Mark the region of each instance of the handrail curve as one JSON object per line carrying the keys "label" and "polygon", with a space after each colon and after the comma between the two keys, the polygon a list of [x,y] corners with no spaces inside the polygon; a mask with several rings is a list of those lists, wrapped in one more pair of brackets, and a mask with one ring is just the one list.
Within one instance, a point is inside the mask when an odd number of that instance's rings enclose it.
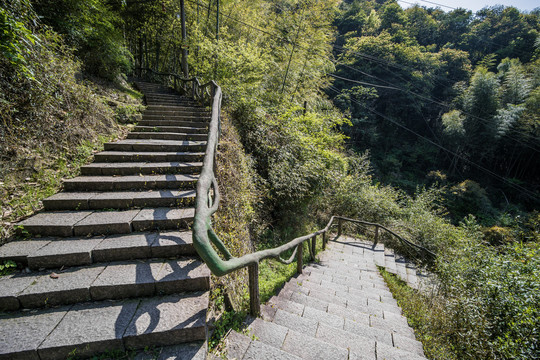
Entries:
{"label": "handrail curve", "polygon": [[[220,86],[213,80],[202,85],[197,77],[187,79],[175,74],[157,72],[151,69],[142,68],[139,73],[146,71],[162,77],[173,77],[176,91],[178,80],[182,82],[182,90],[185,94],[189,94],[187,83],[192,83],[190,96],[204,106],[211,105],[211,119],[209,125],[208,139],[201,172],[196,187],[196,205],[193,225],[192,227],[193,245],[199,255],[214,275],[219,276],[225,275],[245,267],[249,267],[250,273],[250,286],[251,308],[253,314],[258,313],[258,265],[261,260],[268,258],[272,258],[284,264],[291,264],[297,257],[298,265],[298,271],[301,272],[302,264],[302,246],[304,242],[312,240],[311,246],[308,246],[311,257],[315,257],[315,242],[317,236],[323,235],[323,250],[327,241],[326,234],[336,220],[338,224],[338,238],[341,234],[343,221],[375,227],[374,247],[378,240],[378,228],[383,229],[395,237],[403,244],[419,252],[424,252],[434,259],[436,254],[423,247],[405,239],[386,227],[380,224],[338,216],[332,216],[325,228],[297,238],[272,249],[266,249],[238,257],[234,257],[214,231],[211,222],[212,215],[216,212],[219,206],[220,196],[218,184],[215,176],[214,169],[221,128],[221,113],[222,91]],[[293,250],[292,255],[286,260],[281,257],[288,250]]]}

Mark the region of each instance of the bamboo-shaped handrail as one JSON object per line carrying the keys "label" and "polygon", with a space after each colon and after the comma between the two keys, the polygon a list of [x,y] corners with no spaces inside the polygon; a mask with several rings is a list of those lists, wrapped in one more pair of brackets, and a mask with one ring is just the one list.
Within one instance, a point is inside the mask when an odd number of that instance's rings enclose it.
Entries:
{"label": "bamboo-shaped handrail", "polygon": [[[383,229],[398,239],[404,244],[418,251],[423,251],[433,257],[437,257],[434,253],[405,239],[386,227],[380,224],[338,216],[332,216],[325,228],[304,236],[296,238],[276,248],[263,250],[237,257],[232,256],[226,246],[215,233],[211,224],[211,216],[218,210],[220,199],[220,194],[214,171],[215,161],[221,126],[220,122],[222,93],[220,86],[213,81],[201,85],[196,77],[187,79],[175,74],[159,73],[149,69],[142,69],[160,76],[171,76],[185,83],[192,82],[192,91],[191,96],[205,105],[205,93],[211,103],[211,118],[206,149],[201,172],[196,189],[196,206],[193,226],[192,228],[193,244],[198,254],[203,260],[214,275],[219,276],[225,275],[245,267],[249,268],[250,309],[253,316],[260,313],[258,277],[258,265],[261,260],[268,258],[273,258],[285,264],[292,263],[296,256],[297,264],[297,272],[302,274],[303,260],[303,243],[312,240],[308,247],[312,260],[315,258],[317,236],[322,235],[322,248],[325,248],[328,240],[327,233],[337,219],[338,227],[337,238],[341,235],[343,221],[375,227],[374,247],[378,240],[378,229]],[[289,259],[285,260],[280,257],[289,250],[294,250]]]}

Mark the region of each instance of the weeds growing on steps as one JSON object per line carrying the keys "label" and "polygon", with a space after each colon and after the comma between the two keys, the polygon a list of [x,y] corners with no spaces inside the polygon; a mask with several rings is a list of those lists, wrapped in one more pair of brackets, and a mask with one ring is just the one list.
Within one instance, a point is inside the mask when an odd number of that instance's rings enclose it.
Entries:
{"label": "weeds growing on steps", "polygon": [[448,342],[445,336],[441,336],[444,331],[444,318],[440,303],[433,298],[428,298],[410,287],[404,282],[396,276],[388,272],[383,268],[379,267],[380,272],[398,304],[403,309],[403,316],[405,316],[410,326],[414,329],[417,340],[423,343],[425,356],[429,359],[441,359],[449,360],[458,359],[453,350],[452,344]]}

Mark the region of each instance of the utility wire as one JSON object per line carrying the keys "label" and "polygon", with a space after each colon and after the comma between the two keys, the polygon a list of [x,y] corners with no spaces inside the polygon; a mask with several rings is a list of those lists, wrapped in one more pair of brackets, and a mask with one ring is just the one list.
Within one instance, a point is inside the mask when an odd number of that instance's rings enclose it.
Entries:
{"label": "utility wire", "polygon": [[[364,75],[378,80],[390,85],[394,89],[402,91],[427,101],[448,109],[453,109],[450,105],[445,103],[438,99],[425,96],[400,87],[392,83],[373,75],[364,72],[354,67],[349,66],[349,65],[336,62],[337,64],[358,72]],[[507,133],[501,135],[506,137],[536,152],[540,152],[540,150],[533,146],[528,143],[523,142],[517,138],[513,137]],[[477,116],[464,111],[462,113],[480,121],[485,124],[489,124],[491,122],[489,120]],[[536,137],[532,136],[532,135],[514,130],[518,134],[530,139],[536,140]],[[339,78],[346,81],[357,82],[357,80],[349,79],[342,77]],[[377,85],[379,87],[383,87],[381,86]]]}
{"label": "utility wire", "polygon": [[[505,178],[478,164],[431,140],[432,139],[427,138],[413,130],[405,126],[385,115],[361,103],[351,96],[351,100],[358,105],[371,112],[390,122],[399,127],[411,133],[433,145],[474,166],[488,174],[495,177],[534,200],[539,200],[540,198],[537,194],[523,187],[513,183],[509,181]],[[336,87],[330,86],[331,90],[339,94],[340,92]]]}
{"label": "utility wire", "polygon": [[[363,84],[367,86],[373,86],[381,88],[385,88],[403,91],[423,99],[423,100],[432,102],[447,108],[451,108],[450,106],[439,101],[434,100],[406,89],[399,88],[388,82],[373,75],[370,75],[345,64],[340,64],[342,65],[360,72],[366,75],[377,79],[393,86],[387,86],[365,83]],[[300,44],[267,31],[228,15],[222,14],[222,16],[265,34],[279,39],[284,42],[294,45],[306,51],[310,51]],[[376,57],[356,52],[352,52],[372,61],[385,63],[398,68],[410,70],[419,70],[414,68],[400,64],[392,63]],[[528,148],[537,152],[540,152],[540,151],[505,133],[505,136],[519,143]],[[356,80],[344,78],[334,74],[326,74],[333,77],[358,83],[363,83]],[[208,7],[209,6],[196,0],[188,0],[186,1]],[[487,120],[470,114],[464,113],[486,123],[489,121]],[[344,48],[340,47],[342,52],[348,51]],[[397,76],[399,76],[390,70],[389,69],[388,71]],[[520,133],[520,134],[525,136],[528,134]],[[449,81],[448,77],[443,79]],[[216,12],[212,8],[211,11]]]}
{"label": "utility wire", "polygon": [[[376,79],[385,83],[391,85],[397,89],[408,93],[412,95],[446,108],[451,109],[450,105],[445,103],[441,100],[434,97],[428,97],[411,91],[407,89],[401,88],[394,84],[386,80],[362,71],[356,68],[343,63],[336,62],[334,64],[345,67],[352,70],[360,73],[366,76]],[[491,122],[487,119],[482,118],[464,111],[462,113],[485,123]],[[540,151],[535,148],[530,147],[528,144],[522,142],[518,139],[512,137],[508,135],[505,135],[509,138],[515,141],[536,151]],[[530,138],[536,140],[536,137],[526,133],[515,131],[517,133],[525,137]],[[353,82],[357,80],[342,78],[344,80],[348,80]],[[389,72],[393,73],[390,69]]]}

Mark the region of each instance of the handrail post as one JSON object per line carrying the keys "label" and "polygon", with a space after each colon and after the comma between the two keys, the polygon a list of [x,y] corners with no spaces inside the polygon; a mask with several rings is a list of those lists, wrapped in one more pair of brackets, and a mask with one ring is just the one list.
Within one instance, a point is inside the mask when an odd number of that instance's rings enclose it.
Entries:
{"label": "handrail post", "polygon": [[327,240],[326,231],[324,231],[322,235],[322,249],[325,250],[326,248],[326,244]]}
{"label": "handrail post", "polygon": [[297,252],[297,272],[298,274],[302,274],[303,270],[303,243],[301,243],[298,245]]}
{"label": "handrail post", "polygon": [[259,267],[258,262],[248,266],[249,282],[250,306],[250,311],[251,315],[257,317],[260,313],[260,304],[259,281],[259,271],[258,269]]}
{"label": "handrail post", "polygon": [[342,219],[340,218],[338,218],[338,230],[337,237],[340,237],[342,232]]}
{"label": "handrail post", "polygon": [[376,224],[375,229],[374,243],[373,246],[375,247],[377,245],[379,238],[379,225],[378,227]]}
{"label": "handrail post", "polygon": [[315,235],[311,240],[311,249],[312,261],[315,261],[316,253],[316,244],[317,236]]}

